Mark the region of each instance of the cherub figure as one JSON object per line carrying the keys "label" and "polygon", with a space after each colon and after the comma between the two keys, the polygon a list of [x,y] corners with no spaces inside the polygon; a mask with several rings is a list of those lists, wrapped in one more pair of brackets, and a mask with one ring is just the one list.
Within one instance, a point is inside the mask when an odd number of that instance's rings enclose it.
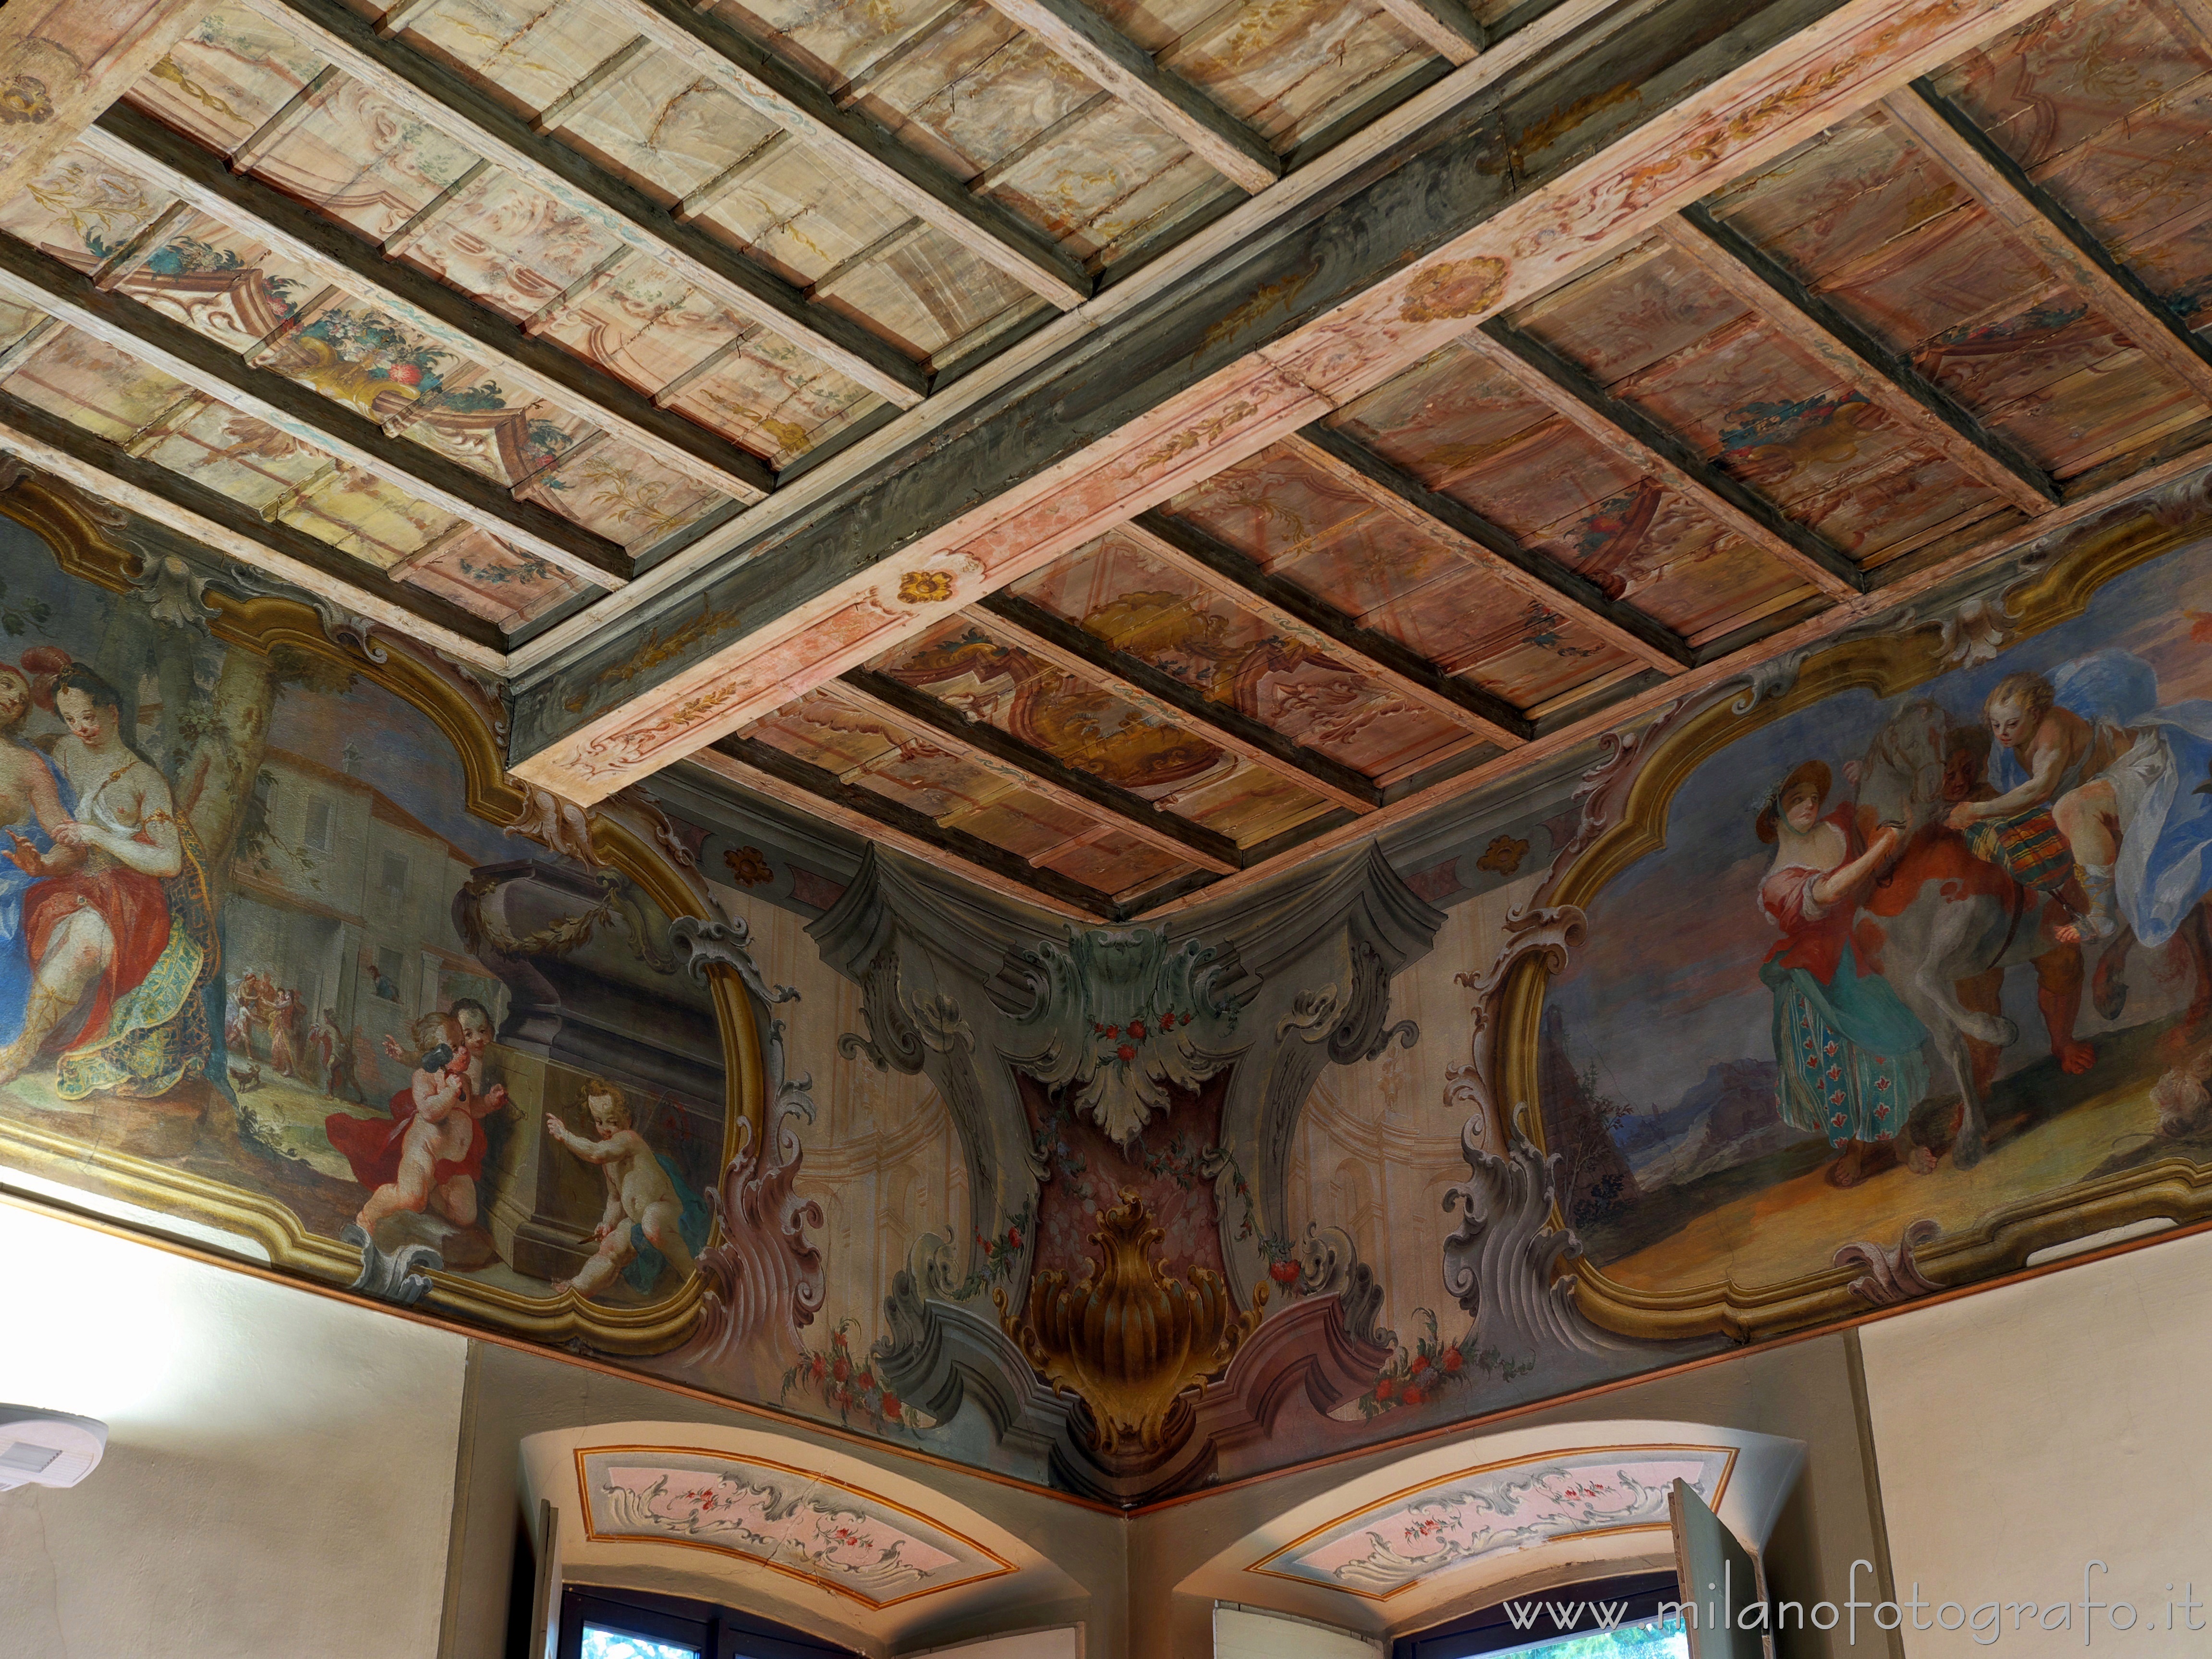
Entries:
{"label": "cherub figure", "polygon": [[459,1227],[473,1225],[477,1213],[476,1184],[487,1146],[481,1119],[507,1103],[503,1086],[479,1093],[469,1085],[469,1054],[459,1023],[450,1015],[431,1014],[417,1022],[413,1036],[429,1044],[416,1062],[409,1087],[392,1097],[390,1126],[341,1114],[326,1120],[326,1131],[334,1146],[350,1161],[358,1182],[374,1188],[356,1219],[370,1234],[383,1219],[404,1211],[419,1213],[432,1206]]}
{"label": "cherub figure", "polygon": [[593,1077],[585,1083],[585,1102],[597,1139],[587,1139],[570,1130],[556,1114],[546,1114],[545,1132],[580,1158],[602,1167],[607,1189],[606,1206],[594,1234],[599,1248],[572,1280],[555,1280],[556,1291],[573,1288],[580,1297],[592,1297],[638,1255],[637,1233],[666,1257],[682,1283],[695,1272],[694,1258],[680,1229],[684,1206],[671,1173],[635,1127],[626,1096],[617,1085]]}

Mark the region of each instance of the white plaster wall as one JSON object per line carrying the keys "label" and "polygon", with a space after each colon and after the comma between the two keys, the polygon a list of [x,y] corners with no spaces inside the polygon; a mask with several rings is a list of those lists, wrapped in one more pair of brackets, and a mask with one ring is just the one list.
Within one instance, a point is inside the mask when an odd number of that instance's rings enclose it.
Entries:
{"label": "white plaster wall", "polygon": [[0,1316],[0,1399],[102,1418],[112,1428],[106,1460],[79,1488],[0,1492],[0,1654],[9,1659],[291,1659],[342,1654],[351,1659],[424,1659],[437,1650],[466,1345],[459,1337],[208,1266],[0,1202],[0,1258],[12,1264]]}
{"label": "white plaster wall", "polygon": [[[2197,1600],[2212,1603],[2212,1547],[2206,1543],[2204,1486],[2212,1464],[2212,1413],[2205,1405],[2212,1359],[2212,1236],[2175,1239],[1864,1327],[1861,1334],[1869,1403],[1892,1557],[1900,1595],[1917,1580],[1933,1607],[1906,1617],[1903,1637],[1907,1659],[1945,1659],[1989,1650],[2019,1656],[2082,1651],[2204,1652],[2212,1633],[2188,1634],[2190,1618],[2212,1632],[2212,1609],[2167,1609],[2193,1582]],[[2088,1631],[2078,1604],[2063,1630],[2037,1630],[2002,1605],[2081,1603],[2086,1564],[2095,1559],[2111,1569],[2091,1576],[2092,1598],[2134,1603],[2142,1628],[2118,1632],[2104,1612]],[[1973,1610],[1993,1600],[2002,1630],[1975,1638]],[[1967,1629],[1911,1628],[1939,1615]]]}

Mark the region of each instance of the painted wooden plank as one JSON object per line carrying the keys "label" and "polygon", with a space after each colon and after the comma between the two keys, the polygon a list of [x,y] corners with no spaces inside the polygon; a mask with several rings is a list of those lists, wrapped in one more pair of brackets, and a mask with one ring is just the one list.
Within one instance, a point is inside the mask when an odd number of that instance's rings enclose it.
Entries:
{"label": "painted wooden plank", "polygon": [[1091,817],[1103,814],[1128,833],[1154,847],[1221,874],[1240,868],[1239,851],[1231,838],[1158,807],[1134,794],[1079,770],[1044,750],[979,720],[971,720],[933,698],[875,670],[858,667],[841,677],[841,691],[864,698],[887,719],[921,727],[955,752],[992,769],[1012,768],[1042,796]]}
{"label": "painted wooden plank", "polygon": [[1194,730],[1207,740],[1354,813],[1364,814],[1380,805],[1380,793],[1372,781],[1346,765],[1307,749],[1232,706],[1214,701],[1141,659],[1116,650],[1081,627],[1018,595],[1002,590],[981,601],[982,623],[1002,638],[1170,724]]}
{"label": "painted wooden plank", "polygon": [[293,526],[264,523],[256,512],[46,411],[0,391],[0,447],[88,493],[192,538],[207,548],[451,655],[471,666],[503,677],[507,661],[496,626],[435,594],[401,586]]}
{"label": "painted wooden plank", "polygon": [[1089,79],[1179,138],[1203,161],[1249,194],[1266,189],[1281,175],[1283,166],[1270,146],[1255,132],[1188,82],[1156,64],[1153,58],[1082,0],[989,0],[994,9],[1066,59]]}
{"label": "painted wooden plank", "polygon": [[1531,726],[1521,711],[1487,690],[1445,674],[1393,637],[1370,628],[1286,579],[1269,573],[1249,556],[1161,514],[1150,511],[1128,522],[1127,532],[1141,533],[1147,544],[1174,554],[1183,566],[1231,587],[1240,603],[1256,599],[1268,615],[1285,617],[1308,636],[1318,636],[1357,660],[1373,663],[1391,685],[1502,749],[1517,748],[1528,737]]}
{"label": "painted wooden plank", "polygon": [[1435,52],[1457,66],[1472,61],[1487,46],[1487,30],[1462,0],[1379,0],[1384,12]]}
{"label": "painted wooden plank", "polygon": [[526,337],[438,280],[395,259],[385,258],[348,231],[258,179],[233,175],[204,150],[178,143],[162,124],[125,104],[104,113],[82,142],[94,154],[254,239],[323,281],[339,285],[456,355],[497,369],[509,392],[580,410],[654,459],[748,503],[763,500],[775,483],[774,471],[750,453],[679,417],[663,414],[631,387],[572,353]]}
{"label": "painted wooden plank", "polygon": [[[1957,580],[1980,567],[2000,565],[2053,532],[2088,520],[2212,464],[2212,445],[2197,447],[2123,477],[2105,488],[2084,492],[2045,517],[1899,575],[1870,591],[1843,599],[1824,611],[1713,658],[1673,682],[1650,688],[1545,732],[1520,751],[1488,761],[1393,802],[1366,821],[1317,835],[1295,854],[1251,865],[1210,886],[1203,896],[1208,901],[1246,891],[1281,875],[1296,861],[1340,849],[1437,809],[1543,759],[1566,754],[1609,732],[1620,732],[1667,704],[1735,678],[1765,663],[1806,647]],[[1134,918],[1154,923],[1196,902],[1194,893],[1139,910]]]}
{"label": "painted wooden plank", "polygon": [[378,35],[336,0],[236,0],[238,3],[287,33],[402,111],[545,193],[560,207],[656,260],[720,302],[902,409],[919,404],[927,393],[921,374],[886,343],[847,319],[809,309],[799,290],[726,249],[571,148],[541,134],[446,67]]}
{"label": "painted wooden plank", "polygon": [[[1170,289],[1264,234],[1270,224],[1422,135],[1462,103],[1490,88],[1537,57],[1619,14],[1613,0],[1559,0],[1559,3],[1502,36],[1483,54],[1384,112],[1285,177],[1261,198],[1250,198],[1103,289],[1077,311],[1054,317],[1015,345],[933,392],[927,403],[882,424],[865,438],[784,483],[744,526],[726,525],[666,556],[626,588],[596,602],[592,609],[536,632],[513,652],[517,673],[533,672],[712,565],[738,542],[808,509],[904,446],[933,432],[1010,387],[1090,333],[1152,306]],[[988,189],[1003,175],[994,167],[968,184],[970,190]],[[1071,115],[1114,106],[1109,94],[1100,94]]]}
{"label": "painted wooden plank", "polygon": [[[721,88],[836,167],[1061,309],[1071,309],[1090,295],[1092,281],[1071,256],[1029,223],[995,204],[971,197],[933,163],[902,145],[858,109],[841,110],[820,88],[757,47],[721,20],[676,0],[595,0],[617,26],[644,34],[687,68]],[[290,3],[327,5],[333,0],[290,0]]]}
{"label": "painted wooden plank", "polygon": [[[1121,532],[1139,543],[1147,553],[1212,590],[1224,592],[1234,604],[1249,611],[1285,637],[1348,662],[1384,690],[1447,720],[1464,732],[1505,749],[1516,746],[1521,738],[1498,720],[1437,689],[1431,677],[1401,674],[1388,662],[1367,654],[1348,641],[1362,630],[1347,617],[1322,612],[1313,623],[1216,565],[1242,556],[1207,543],[1201,553],[1198,538],[1171,521],[1147,514],[1127,524]],[[1261,573],[1255,561],[1232,567],[1245,574]]]}
{"label": "painted wooden plank", "polygon": [[1897,352],[1893,351],[1729,226],[1700,208],[1692,208],[1664,231],[1669,243],[1721,286],[1752,307],[1764,325],[1809,356],[1850,386],[1860,390],[1918,441],[1939,451],[1970,476],[1989,485],[2024,512],[2038,515],[2057,505],[2058,494],[2048,475]]}
{"label": "painted wooden plank", "polygon": [[332,457],[387,480],[427,504],[478,526],[507,543],[597,586],[613,587],[628,580],[630,562],[624,550],[547,510],[518,507],[499,484],[432,452],[389,437],[376,422],[273,371],[250,366],[208,337],[120,293],[100,293],[90,279],[23,244],[0,238],[0,291]]}
{"label": "painted wooden plank", "polygon": [[173,46],[202,21],[210,9],[206,0],[111,0],[107,3],[0,6],[0,82],[11,86],[9,118],[0,121],[0,201],[13,201],[45,172],[96,117],[159,64]]}
{"label": "painted wooden plank", "polygon": [[724,780],[868,840],[881,842],[934,866],[951,866],[986,890],[1075,919],[1118,919],[1120,912],[1106,897],[1051,870],[1032,866],[1017,855],[966,831],[945,827],[915,810],[837,779],[833,774],[757,739],[732,735],[690,757],[694,763]]}
{"label": "painted wooden plank", "polygon": [[1571,618],[1593,634],[1645,665],[1670,674],[1680,672],[1692,660],[1688,646],[1680,638],[1631,605],[1610,598],[1584,576],[1531,549],[1470,507],[1432,491],[1337,429],[1318,423],[1286,441],[1311,464],[1425,536],[1442,538],[1513,590]]}
{"label": "painted wooden plank", "polygon": [[1576,366],[1530,337],[1493,319],[1466,336],[1468,344],[1548,408],[1638,469],[1686,498],[1734,533],[1744,537],[1802,574],[1824,592],[1838,597],[1862,590],[1864,575],[1843,556],[1698,456],[1680,439],[1589,380]]}
{"label": "painted wooden plank", "polygon": [[1923,79],[1883,101],[1882,108],[1946,166],[1983,205],[2063,281],[2080,290],[2151,360],[2202,399],[2212,404],[2212,347],[2197,335],[2053,198],[2038,185],[1959,108]]}
{"label": "painted wooden plank", "polygon": [[[1075,449],[1041,406],[1007,408],[1006,421],[1056,447],[1003,482],[976,477],[1000,457],[971,453],[955,433],[890,483],[929,510],[926,524],[896,521],[870,503],[869,541],[897,550],[860,571],[846,567],[837,514],[785,537],[772,554],[804,590],[777,620],[738,635],[710,635],[654,671],[658,683],[592,694],[615,640],[526,689],[518,705],[519,771],[576,799],[592,799],[743,723],[773,684],[799,690],[927,625],[943,613],[934,606],[892,607],[888,592],[929,560],[959,561],[988,589],[1014,580],[1105,526],[1110,500],[1139,510],[1281,435],[1289,383],[1316,401],[1345,402],[1496,313],[1522,302],[1633,240],[1743,170],[1760,167],[1901,85],[2035,14],[2038,0],[1843,0],[1806,25],[1762,12],[1720,39],[1688,46],[1632,108],[1613,104],[1551,141],[1556,172],[1540,163],[1524,188],[1503,193],[1470,154],[1489,141],[1477,137],[1412,149],[1389,194],[1434,238],[1439,229],[1428,194],[1459,184],[1461,228],[1408,261],[1380,202],[1354,193],[1343,208],[1374,270],[1357,277],[1319,225],[1269,257],[1279,269],[1307,250],[1291,325],[1270,325],[1267,308],[1249,305],[1212,324],[1174,371],[1151,370],[1165,393]],[[1650,41],[1672,36],[1663,3],[1640,14]],[[932,467],[961,475],[950,495],[927,484]],[[1821,586],[1853,592],[1850,579],[1822,567]]]}

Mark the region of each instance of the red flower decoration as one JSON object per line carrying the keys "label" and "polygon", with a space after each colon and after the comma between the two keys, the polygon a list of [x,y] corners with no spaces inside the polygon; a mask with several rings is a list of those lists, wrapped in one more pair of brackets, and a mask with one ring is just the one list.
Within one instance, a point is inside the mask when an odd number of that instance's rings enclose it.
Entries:
{"label": "red flower decoration", "polygon": [[1416,1407],[1422,1403],[1425,1397],[1419,1389],[1409,1386],[1401,1395],[1401,1403],[1407,1407]]}
{"label": "red flower decoration", "polygon": [[1441,1368],[1448,1374],[1455,1373],[1461,1369],[1463,1363],[1463,1355],[1456,1346],[1444,1350],[1440,1360]]}
{"label": "red flower decoration", "polygon": [[901,1403],[896,1396],[887,1394],[883,1398],[881,1409],[883,1416],[888,1420],[894,1422],[900,1421],[902,1408]]}
{"label": "red flower decoration", "polygon": [[1120,1034],[1120,1029],[1118,1025],[1109,1025],[1103,1028],[1103,1035],[1109,1039],[1116,1038]]}
{"label": "red flower decoration", "polygon": [[1132,1020],[1127,1026],[1127,1033],[1130,1037],[1142,1041],[1146,1036],[1146,1029],[1142,1020]]}
{"label": "red flower decoration", "polygon": [[1018,1250],[1023,1245],[1023,1237],[1018,1227],[1010,1227],[1007,1236],[1008,1249]]}
{"label": "red flower decoration", "polygon": [[864,1370],[855,1380],[855,1386],[858,1390],[864,1393],[874,1388],[875,1382],[872,1371]]}
{"label": "red flower decoration", "polygon": [[1133,1062],[1136,1056],[1137,1051],[1134,1047],[1127,1043],[1122,1043],[1118,1046],[1115,1051],[1117,1058],[1123,1063]]}
{"label": "red flower decoration", "polygon": [[842,1384],[848,1378],[851,1373],[849,1361],[841,1353],[832,1361],[830,1370],[835,1380]]}
{"label": "red flower decoration", "polygon": [[1396,1388],[1395,1379],[1384,1376],[1377,1381],[1375,1389],[1375,1397],[1381,1401],[1387,1401],[1391,1399]]}
{"label": "red flower decoration", "polygon": [[1417,1353],[1411,1361],[1409,1369],[1413,1375],[1417,1376],[1429,1368],[1431,1362],[1428,1357],[1425,1354]]}
{"label": "red flower decoration", "polygon": [[422,368],[413,362],[401,362],[392,365],[387,372],[388,378],[396,383],[411,387],[419,386],[423,377]]}
{"label": "red flower decoration", "polygon": [[1299,1265],[1293,1260],[1286,1259],[1270,1264],[1269,1274],[1277,1283],[1287,1285],[1295,1282],[1299,1274]]}

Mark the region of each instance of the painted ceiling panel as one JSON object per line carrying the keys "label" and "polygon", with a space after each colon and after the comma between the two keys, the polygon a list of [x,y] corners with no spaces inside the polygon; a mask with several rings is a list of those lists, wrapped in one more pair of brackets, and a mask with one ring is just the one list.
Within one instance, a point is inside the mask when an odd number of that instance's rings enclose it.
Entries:
{"label": "painted ceiling panel", "polygon": [[1515,312],[1514,325],[1578,362],[1601,385],[1613,386],[1661,361],[1693,347],[1748,313],[1743,302],[1715,284],[1686,258],[1663,242],[1654,240]]}
{"label": "painted ceiling panel", "polygon": [[135,103],[206,147],[228,155],[260,127],[314,76],[322,61],[285,31],[241,9],[218,7],[168,53],[129,94]]}
{"label": "painted ceiling panel", "polygon": [[932,24],[948,9],[946,0],[878,0],[866,5],[846,4],[844,0],[757,0],[748,7],[723,0],[708,9],[713,15],[764,44],[827,87],[839,86],[886,52],[929,32]]}
{"label": "painted ceiling panel", "polygon": [[1205,819],[1243,845],[1327,809],[1321,798],[1284,781],[1194,732],[1147,713],[1098,685],[1079,679],[994,635],[984,624],[965,616],[950,619],[872,665],[892,678],[1103,782],[1152,801],[1181,817]]}
{"label": "painted ceiling panel", "polygon": [[1377,8],[1302,0],[1253,0],[1217,29],[1203,23],[1161,59],[1164,66],[1196,85],[1279,149],[1285,151],[1339,116],[1437,61],[1432,53]]}
{"label": "painted ceiling panel", "polygon": [[1956,100],[2022,165],[2033,168],[2092,137],[2129,112],[2165,96],[2204,73],[2209,64],[2186,22],[2179,21],[2165,0],[2069,0],[1948,65],[1935,78],[1939,89]]}
{"label": "painted ceiling panel", "polygon": [[[1165,510],[1269,567],[1297,556],[1333,532],[1374,515],[1378,510],[1370,497],[1333,477],[1291,448],[1279,443],[1226,469],[1169,501]],[[1431,579],[1450,556],[1439,550],[1426,550],[1427,561],[1405,570],[1404,580],[1413,582]],[[1396,586],[1377,571],[1385,588]]]}
{"label": "painted ceiling panel", "polygon": [[578,77],[577,62],[589,65],[622,45],[629,36],[596,7],[572,0],[444,0],[410,18],[405,33],[409,40],[458,68],[511,108],[533,114],[568,91]]}
{"label": "painted ceiling panel", "polygon": [[[1856,126],[1849,147],[1862,165],[1842,167],[1838,150],[1805,149],[1722,201],[1723,214],[1956,397],[1966,406],[2059,478],[2069,477],[2198,417],[2203,405],[2126,343],[2126,332],[2065,285],[1979,205],[1967,203],[1928,212],[1931,161],[1909,162],[1921,149],[1881,117]],[[1846,203],[1858,234],[1843,238],[1821,214]]]}
{"label": "painted ceiling panel", "polygon": [[196,392],[104,343],[65,327],[50,335],[0,388],[152,462],[404,580],[440,592],[510,629],[583,591],[573,580],[478,532],[369,472],[339,462],[309,443]]}
{"label": "painted ceiling panel", "polygon": [[[565,404],[508,393],[453,335],[432,335],[273,256],[266,245],[201,213],[183,216],[118,289],[243,355],[262,348],[258,362],[384,426],[394,434],[510,486],[540,472],[595,429],[589,416]],[[91,270],[114,252],[163,199],[128,173],[100,161],[79,147],[0,216],[0,227],[79,270]],[[621,442],[604,449],[592,471],[622,480],[619,507],[601,486],[578,489],[565,472],[554,473],[537,497],[554,510],[620,543],[647,543],[728,497]]]}
{"label": "painted ceiling panel", "polygon": [[1072,842],[1039,859],[1040,865],[1114,898],[1133,896],[1188,873],[1194,866],[1122,831],[1109,830],[1096,836]]}
{"label": "painted ceiling panel", "polygon": [[1966,206],[1972,199],[1954,175],[1879,113],[1869,113],[1821,134],[1765,169],[1719,191],[1706,203],[1713,212],[1808,281],[1838,270],[1915,229]]}
{"label": "painted ceiling panel", "polygon": [[1105,894],[1153,884],[1182,867],[1173,858],[1113,830],[1101,815],[1082,812],[1028,786],[1020,774],[945,747],[924,730],[847,696],[835,683],[792,703],[749,729],[748,735],[823,769],[842,780],[1047,868],[1054,868]]}
{"label": "painted ceiling panel", "polygon": [[479,158],[467,149],[409,117],[358,82],[339,75],[323,83],[301,108],[280,124],[281,134],[262,141],[250,153],[252,171],[373,241],[387,237],[468,171]]}
{"label": "painted ceiling panel", "polygon": [[1459,496],[1460,480],[1484,477],[1492,466],[1503,466],[1540,481],[1555,469],[1593,469],[1584,482],[1561,485],[1568,492],[1553,509],[1531,503],[1516,515],[1516,522],[1528,527],[1549,522],[1571,501],[1601,499],[1634,483],[1636,471],[1568,428],[1504,374],[1462,344],[1453,343],[1348,405],[1329,422],[1432,489]]}
{"label": "painted ceiling panel", "polygon": [[[779,129],[728,90],[712,84],[670,54],[647,51],[626,64],[622,73],[565,107],[556,129],[562,139],[665,203],[678,200],[772,137]],[[623,45],[621,27],[613,25],[591,36],[563,70],[569,78],[555,88],[554,97],[566,96],[571,86],[593,72],[593,54],[604,56]]]}
{"label": "painted ceiling panel", "polygon": [[1237,601],[1224,586],[1205,582],[1147,549],[1128,532],[1118,532],[1074,552],[1014,586],[1014,592],[1079,624],[1103,641],[1165,672],[1212,701],[1251,716],[1302,744],[1382,781],[1466,750],[1474,740],[1453,721],[1391,692],[1322,640],[1289,637]]}

